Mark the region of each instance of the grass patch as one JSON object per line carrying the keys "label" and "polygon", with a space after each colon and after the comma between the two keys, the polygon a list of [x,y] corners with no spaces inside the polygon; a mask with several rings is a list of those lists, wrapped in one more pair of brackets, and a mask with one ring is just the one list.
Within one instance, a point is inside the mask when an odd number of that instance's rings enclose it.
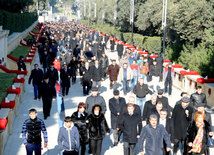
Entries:
{"label": "grass patch", "polygon": [[24,39],[30,40],[28,39],[32,39],[34,38],[30,35],[29,35]]}
{"label": "grass patch", "polygon": [[18,58],[21,56],[23,56],[25,58],[29,52],[30,48],[31,47],[22,46],[20,45],[9,54],[12,56]]}
{"label": "grass patch", "polygon": [[39,33],[41,31],[36,29],[35,29],[31,30],[36,33]]}
{"label": "grass patch", "polygon": [[13,83],[14,79],[17,75],[18,74],[6,73],[0,73],[0,102],[2,102],[2,100],[6,97],[8,89],[10,88]]}

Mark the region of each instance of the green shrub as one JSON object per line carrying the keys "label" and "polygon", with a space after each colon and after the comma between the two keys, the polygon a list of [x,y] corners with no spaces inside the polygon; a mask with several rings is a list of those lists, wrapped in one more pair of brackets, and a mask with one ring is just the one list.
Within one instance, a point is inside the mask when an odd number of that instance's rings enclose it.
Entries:
{"label": "green shrub", "polygon": [[12,34],[14,32],[21,32],[28,28],[28,27],[32,25],[32,23],[36,21],[38,18],[36,13],[13,13],[2,10],[0,10],[0,25],[2,25],[4,30],[10,30],[10,34]]}

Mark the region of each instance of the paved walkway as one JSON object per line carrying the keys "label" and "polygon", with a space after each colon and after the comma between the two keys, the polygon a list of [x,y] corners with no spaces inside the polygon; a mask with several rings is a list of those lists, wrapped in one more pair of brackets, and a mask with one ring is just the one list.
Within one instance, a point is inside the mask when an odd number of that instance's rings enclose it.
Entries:
{"label": "paved walkway", "polygon": [[[13,134],[9,136],[7,143],[4,150],[4,155],[25,155],[26,153],[25,147],[22,143],[21,134],[22,127],[24,120],[28,118],[28,110],[31,108],[36,108],[38,111],[38,117],[43,119],[42,106],[42,101],[37,101],[33,100],[33,86],[27,84],[28,78],[26,76],[26,91],[23,95],[23,103],[19,107],[18,112],[19,110],[19,115],[15,119],[13,125]],[[57,100],[52,103],[51,117],[48,117],[45,121],[46,127],[47,127],[49,143],[48,144],[48,153],[45,149],[43,154],[54,155],[59,155],[59,150],[57,144],[57,139],[59,128],[58,123]],[[82,86],[80,84],[79,78],[77,78],[76,84],[72,85],[70,89],[69,95],[64,98],[65,112],[65,116],[71,116],[72,113],[77,110],[77,105],[80,101],[85,102],[87,96],[83,96],[82,90]],[[103,142],[102,149],[102,155],[113,155],[117,153],[119,155],[123,155],[123,147],[121,142],[117,147],[112,148],[112,140],[113,138],[111,133],[110,136],[106,136]],[[113,95],[113,90],[109,90],[109,80],[107,79],[102,82],[101,94],[105,99],[107,107],[106,118],[110,127],[110,112],[108,106],[108,101]],[[175,88],[173,88],[172,96],[169,97],[169,103],[173,108],[176,101],[180,99],[180,95],[181,91]],[[116,53],[110,53],[106,52],[109,58],[113,57],[115,58],[117,57]],[[147,95],[147,100],[149,100],[151,96]],[[38,64],[38,56],[36,56],[36,61]],[[163,82],[159,85],[163,88]],[[122,88],[120,84],[119,90]],[[123,94],[121,90],[121,97]],[[127,99],[130,94],[126,96]],[[213,114],[212,117],[213,119]]]}

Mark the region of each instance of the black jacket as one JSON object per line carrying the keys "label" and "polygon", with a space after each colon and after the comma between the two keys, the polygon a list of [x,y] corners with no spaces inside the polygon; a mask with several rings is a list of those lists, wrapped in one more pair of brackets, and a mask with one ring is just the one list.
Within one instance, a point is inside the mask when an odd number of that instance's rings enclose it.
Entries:
{"label": "black jacket", "polygon": [[[89,124],[88,122],[89,134],[89,138],[95,140],[99,140],[104,138],[105,136],[106,131],[108,134],[110,131],[110,129],[109,128],[106,120],[104,114],[101,113],[97,116],[96,116],[93,111],[92,114],[91,113],[88,117]],[[95,106],[93,106],[92,112],[93,110]],[[100,108],[102,109],[101,106]]]}
{"label": "black jacket", "polygon": [[35,84],[40,85],[42,81],[43,77],[43,71],[41,69],[35,70],[37,69],[33,69],[31,72],[31,75],[30,75],[28,83],[30,84],[31,82],[31,80],[33,80],[33,84]]}
{"label": "black jacket", "polygon": [[[187,130],[188,127],[191,121],[193,110],[194,109],[190,106],[189,106],[184,109],[181,104],[179,104],[175,106],[173,110],[172,116],[174,128],[174,138],[180,140],[184,140],[186,136]],[[189,116],[187,117],[186,113],[185,115],[185,110],[188,110],[189,112]]]}
{"label": "black jacket", "polygon": [[196,92],[197,93],[193,93],[190,98],[190,102],[191,106],[196,107],[198,107],[196,106],[200,103],[204,103],[206,107],[207,103],[206,96],[204,93],[199,94]]}
{"label": "black jacket", "polygon": [[142,127],[141,118],[141,116],[139,114],[135,113],[132,114],[134,115],[129,115],[128,113],[124,113],[121,117],[120,121],[118,122],[118,126],[122,131],[124,135],[123,136],[123,140],[124,142],[133,143],[137,143],[137,135],[140,135]]}
{"label": "black jacket", "polygon": [[61,69],[60,72],[61,86],[64,87],[70,87],[70,82],[71,74],[71,70],[69,69],[68,68],[66,73],[65,70],[66,69]]}
{"label": "black jacket", "polygon": [[134,94],[136,94],[136,97],[141,98],[145,98],[148,93],[151,94],[152,94],[152,91],[149,89],[147,84],[143,84],[142,86],[138,83],[137,83],[134,88],[133,91]]}
{"label": "black jacket", "polygon": [[150,69],[150,75],[153,76],[159,76],[160,78],[161,74],[161,66],[155,65],[157,66],[151,65],[149,71]]}
{"label": "black jacket", "polygon": [[49,81],[53,84],[55,85],[56,84],[56,80],[57,82],[59,78],[57,69],[53,68],[53,69],[52,71],[50,67],[47,71],[46,75],[49,77]]}
{"label": "black jacket", "polygon": [[167,118],[166,120],[166,124],[165,128],[170,137],[171,143],[174,143],[174,129],[173,120],[171,118]]}
{"label": "black jacket", "polygon": [[118,56],[122,56],[123,54],[123,45],[122,44],[118,44],[117,47]]}
{"label": "black jacket", "polygon": [[146,121],[147,119],[147,117],[151,109],[155,108],[155,106],[156,104],[153,105],[151,101],[151,100],[147,101],[145,103],[143,114],[143,120]]}
{"label": "black jacket", "polygon": [[92,77],[90,77],[94,80],[92,81],[97,81],[95,82],[100,81],[102,81],[100,80],[104,77],[102,67],[99,65],[97,69],[94,64],[91,68],[91,73]]}
{"label": "black jacket", "polygon": [[[29,118],[29,119],[26,120],[23,125],[22,130],[22,137],[24,144],[30,143],[35,144],[41,144],[42,139],[41,136],[41,132],[43,132],[44,140],[46,142],[48,141],[46,128],[44,123],[42,119],[36,118],[33,120]],[[26,137],[27,134],[27,139]]]}
{"label": "black jacket", "polygon": [[111,114],[111,127],[112,129],[116,129],[117,121],[119,117],[120,116],[116,114],[119,113],[120,113],[123,106],[127,105],[126,104],[125,98],[121,97],[120,96],[118,100],[113,97],[113,99],[112,97],[109,101],[109,107]]}
{"label": "black jacket", "polygon": [[156,107],[152,108],[148,113],[147,118],[147,124],[149,124],[149,119],[151,115],[156,115],[158,118],[158,123],[159,121],[160,115],[156,109]]}
{"label": "black jacket", "polygon": [[91,82],[91,70],[90,66],[87,70],[84,66],[82,67],[81,67],[80,71],[81,71],[83,75],[82,78],[83,83],[86,82],[88,83]]}
{"label": "black jacket", "polygon": [[99,61],[99,65],[104,69],[106,69],[107,68],[109,64],[108,57],[103,58],[105,57],[101,57]]}
{"label": "black jacket", "polygon": [[38,98],[40,99],[42,96],[42,99],[51,99],[56,97],[56,91],[54,85],[50,82],[46,83],[43,81],[40,86],[39,89]]}
{"label": "black jacket", "polygon": [[87,120],[87,116],[88,116],[86,112],[82,113],[84,114],[84,117],[81,113],[80,117],[78,117],[78,111],[77,111],[73,113],[71,117],[74,124],[78,129],[80,136],[80,142],[83,143],[88,143],[88,133],[86,121]]}

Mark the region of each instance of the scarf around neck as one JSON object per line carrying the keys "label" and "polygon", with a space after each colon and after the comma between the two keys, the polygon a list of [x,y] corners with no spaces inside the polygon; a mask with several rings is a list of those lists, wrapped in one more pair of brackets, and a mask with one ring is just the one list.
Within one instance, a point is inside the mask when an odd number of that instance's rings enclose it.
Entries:
{"label": "scarf around neck", "polygon": [[192,147],[191,152],[200,153],[202,148],[202,144],[204,129],[203,130],[204,124],[204,122],[201,123],[197,122],[196,121],[196,125],[198,128],[197,134],[193,142],[193,146]]}

